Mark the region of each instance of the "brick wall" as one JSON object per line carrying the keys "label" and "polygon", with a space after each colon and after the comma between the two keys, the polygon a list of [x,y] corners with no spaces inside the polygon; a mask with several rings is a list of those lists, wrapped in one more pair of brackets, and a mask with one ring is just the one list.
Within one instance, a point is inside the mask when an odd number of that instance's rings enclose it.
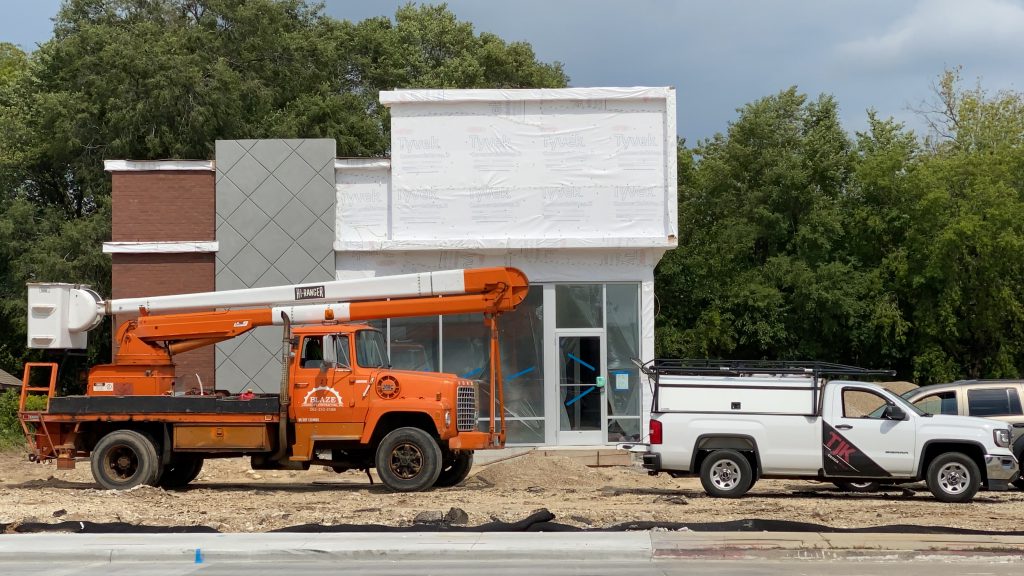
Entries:
{"label": "brick wall", "polygon": [[204,240],[211,241],[215,239],[215,176],[213,171],[146,171],[140,172],[115,172],[112,176],[112,242],[134,241],[185,241]]}
{"label": "brick wall", "polygon": [[[152,171],[148,172],[114,172],[112,176],[112,240],[116,242],[147,241],[212,241],[215,237],[215,198],[214,171]],[[215,291],[215,255],[211,253],[127,254],[112,254],[112,298],[120,298]],[[197,385],[195,373],[199,373],[205,388],[215,385],[215,348],[211,346],[175,356],[176,390],[186,390]],[[115,327],[136,315],[117,315],[114,319]]]}

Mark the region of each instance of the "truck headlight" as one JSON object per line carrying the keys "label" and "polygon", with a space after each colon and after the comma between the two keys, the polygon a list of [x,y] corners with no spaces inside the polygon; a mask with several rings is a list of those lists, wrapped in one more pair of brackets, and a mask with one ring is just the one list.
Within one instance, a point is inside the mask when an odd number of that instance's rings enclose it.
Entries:
{"label": "truck headlight", "polygon": [[444,415],[444,422],[445,428],[450,428],[451,424],[451,411],[450,409],[446,409]]}
{"label": "truck headlight", "polygon": [[1009,429],[995,429],[993,432],[994,440],[995,444],[1000,447],[1008,447],[1010,444],[1010,440],[1011,434]]}

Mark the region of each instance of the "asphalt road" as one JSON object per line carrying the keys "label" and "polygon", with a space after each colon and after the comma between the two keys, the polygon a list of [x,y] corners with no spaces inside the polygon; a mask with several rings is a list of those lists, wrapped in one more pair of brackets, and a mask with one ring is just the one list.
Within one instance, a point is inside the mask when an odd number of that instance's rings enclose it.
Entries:
{"label": "asphalt road", "polygon": [[0,574],[27,576],[172,576],[194,575],[209,576],[252,576],[256,574],[300,574],[304,576],[332,575],[342,573],[363,574],[373,576],[475,576],[485,573],[489,576],[567,576],[572,575],[653,576],[682,575],[791,576],[827,574],[831,576],[1006,576],[1015,572],[1012,565],[998,563],[970,561],[943,562],[921,561],[885,562],[862,561],[848,562],[826,561],[767,561],[758,559],[741,561],[669,560],[617,562],[609,561],[550,560],[524,561],[489,557],[485,560],[464,559],[455,561],[386,560],[339,562],[296,561],[292,562],[235,562],[184,564],[170,562],[109,564],[105,562],[56,564],[43,562],[0,563]]}

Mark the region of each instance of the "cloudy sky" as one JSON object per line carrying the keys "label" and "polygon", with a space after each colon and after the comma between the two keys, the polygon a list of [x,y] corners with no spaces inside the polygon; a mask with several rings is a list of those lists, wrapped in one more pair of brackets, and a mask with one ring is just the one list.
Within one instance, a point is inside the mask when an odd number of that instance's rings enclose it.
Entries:
{"label": "cloudy sky", "polygon": [[[563,62],[574,86],[675,86],[678,97],[678,132],[692,142],[724,130],[744,103],[795,85],[808,94],[829,93],[838,98],[846,127],[851,131],[863,128],[868,107],[921,129],[921,121],[909,110],[930,96],[930,86],[946,66],[963,66],[963,75],[972,85],[979,77],[984,88],[1024,90],[1024,0],[677,0],[526,0],[506,1],[450,0],[448,6],[461,20],[473,22],[477,30],[493,32],[507,40],[530,41],[541,60]],[[0,24],[0,41],[11,41],[28,50],[49,38],[58,0],[0,0],[5,16]],[[355,20],[377,15],[391,15],[404,0],[326,0],[326,12],[334,17]]]}

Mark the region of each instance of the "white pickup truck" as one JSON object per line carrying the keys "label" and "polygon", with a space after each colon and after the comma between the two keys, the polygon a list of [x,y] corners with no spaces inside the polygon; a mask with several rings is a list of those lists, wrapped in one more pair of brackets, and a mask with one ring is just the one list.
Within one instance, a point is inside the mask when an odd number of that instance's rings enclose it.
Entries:
{"label": "white pickup truck", "polygon": [[982,485],[991,490],[1004,490],[1018,475],[1018,463],[1009,448],[1011,431],[1007,423],[981,418],[926,414],[896,395],[875,384],[830,378],[876,376],[888,373],[826,363],[656,360],[640,365],[655,386],[648,444],[622,444],[618,447],[642,454],[643,465],[652,475],[663,471],[675,476],[699,474],[704,490],[713,497],[741,497],[760,478],[804,479],[834,482],[839,485],[888,484],[925,480],[934,497],[945,502],[969,502]]}

